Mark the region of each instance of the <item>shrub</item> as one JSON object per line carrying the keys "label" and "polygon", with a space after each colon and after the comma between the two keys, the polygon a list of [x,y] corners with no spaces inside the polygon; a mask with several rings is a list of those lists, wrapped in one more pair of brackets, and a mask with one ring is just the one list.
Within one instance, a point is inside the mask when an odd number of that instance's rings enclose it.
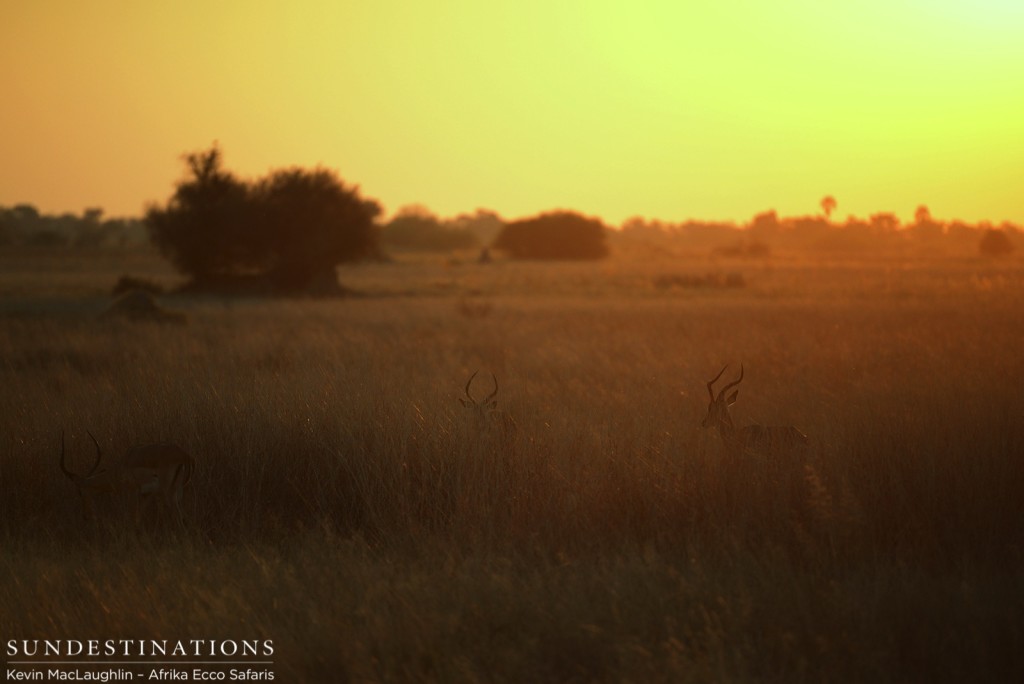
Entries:
{"label": "shrub", "polygon": [[607,257],[606,228],[600,220],[586,217],[574,212],[560,211],[508,223],[494,241],[494,247],[517,259],[550,259],[555,260],[598,259]]}
{"label": "shrub", "polygon": [[984,232],[979,242],[979,250],[982,255],[990,257],[999,257],[1007,255],[1013,252],[1014,246],[1005,230],[1000,229],[990,228]]}

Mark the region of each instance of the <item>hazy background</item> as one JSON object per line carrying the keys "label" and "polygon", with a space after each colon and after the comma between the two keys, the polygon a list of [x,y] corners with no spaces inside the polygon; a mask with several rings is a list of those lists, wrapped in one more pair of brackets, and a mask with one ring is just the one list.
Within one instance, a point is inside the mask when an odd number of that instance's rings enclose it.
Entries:
{"label": "hazy background", "polygon": [[219,140],[239,174],[256,176],[283,164],[334,167],[391,211],[418,202],[445,216],[483,206],[509,218],[566,206],[618,223],[634,214],[677,222],[686,218],[744,220],[768,208],[793,216],[814,211],[825,193],[839,198],[839,215],[892,211],[906,221],[920,203],[947,218],[1024,222],[1019,190],[1024,160],[1024,41],[1024,7],[1012,1],[946,2],[871,0],[847,6],[796,0],[776,2],[471,2],[467,0],[278,3],[186,1],[171,3],[39,1],[0,4],[0,204],[32,203],[47,213],[101,206],[110,215],[139,215],[148,201],[163,201],[181,171],[179,155]]}

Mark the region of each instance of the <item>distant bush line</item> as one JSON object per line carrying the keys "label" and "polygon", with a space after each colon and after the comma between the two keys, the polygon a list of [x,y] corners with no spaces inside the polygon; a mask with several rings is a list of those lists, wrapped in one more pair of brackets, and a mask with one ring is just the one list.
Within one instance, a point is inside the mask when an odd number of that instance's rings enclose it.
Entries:
{"label": "distant bush line", "polygon": [[838,204],[830,195],[821,200],[821,214],[781,218],[774,209],[760,213],[746,223],[689,220],[676,223],[633,217],[612,231],[599,220],[573,211],[556,211],[508,222],[491,210],[482,209],[442,219],[420,204],[402,207],[388,221],[379,221],[383,209],[376,200],[361,197],[358,187],[346,185],[332,170],[289,168],[246,182],[224,168],[221,150],[214,148],[184,156],[188,173],[164,206],[149,206],[144,218],[103,218],[102,208],[86,208],[82,214],[45,215],[29,203],[0,208],[0,245],[48,248],[106,248],[138,245],[150,240],[189,280],[188,289],[256,293],[340,293],[334,270],[340,263],[404,252],[449,253],[481,249],[481,262],[490,261],[490,249],[512,259],[554,260],[599,259],[616,250],[668,254],[699,251],[721,258],[768,259],[788,250],[833,257],[906,256],[961,256],[1006,257],[1024,246],[1024,231],[1016,224],[936,220],[925,205],[918,207],[911,222],[904,223],[892,212],[878,212],[865,219],[850,215],[843,221],[832,218]]}
{"label": "distant bush line", "polygon": [[79,248],[122,247],[145,242],[147,237],[144,221],[138,218],[103,218],[103,208],[86,208],[80,217],[70,213],[55,215],[43,215],[34,205],[22,203],[11,207],[0,206],[0,246],[74,247]]}

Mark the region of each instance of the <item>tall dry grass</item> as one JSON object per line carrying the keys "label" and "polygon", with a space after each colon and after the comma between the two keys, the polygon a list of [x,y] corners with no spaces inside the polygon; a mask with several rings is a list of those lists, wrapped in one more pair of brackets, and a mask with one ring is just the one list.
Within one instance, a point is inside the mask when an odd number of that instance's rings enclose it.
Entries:
{"label": "tall dry grass", "polygon": [[[779,264],[748,269],[746,289],[660,292],[648,276],[680,265],[612,263],[582,266],[417,264],[364,267],[347,274],[362,290],[389,295],[344,301],[174,301],[190,318],[185,326],[105,321],[75,311],[6,317],[0,330],[0,544],[0,635],[7,637],[210,635],[275,639],[279,679],[493,681],[1014,680],[1024,673],[1024,579],[1021,546],[1024,439],[1019,271],[1014,267]],[[76,468],[91,464],[90,430],[112,455],[143,441],[175,440],[200,462],[186,502],[190,531],[179,537],[160,527],[134,532],[112,515],[94,529],[79,522],[74,494],[56,466],[62,429]],[[699,424],[708,403],[704,384],[726,361],[747,368],[734,414],[739,423],[795,424],[812,437],[809,450],[780,461],[732,456]],[[476,369],[499,376],[501,406],[519,425],[514,438],[480,427],[455,399]],[[465,316],[466,296],[486,299],[487,315]]]}

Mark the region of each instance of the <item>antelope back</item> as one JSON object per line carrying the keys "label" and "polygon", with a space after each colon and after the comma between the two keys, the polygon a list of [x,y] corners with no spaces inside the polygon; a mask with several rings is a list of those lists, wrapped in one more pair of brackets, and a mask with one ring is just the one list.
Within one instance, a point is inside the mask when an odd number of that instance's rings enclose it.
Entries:
{"label": "antelope back", "polygon": [[807,436],[794,426],[774,426],[748,425],[739,431],[740,441],[744,449],[765,453],[791,450],[795,448],[806,446],[809,442]]}

